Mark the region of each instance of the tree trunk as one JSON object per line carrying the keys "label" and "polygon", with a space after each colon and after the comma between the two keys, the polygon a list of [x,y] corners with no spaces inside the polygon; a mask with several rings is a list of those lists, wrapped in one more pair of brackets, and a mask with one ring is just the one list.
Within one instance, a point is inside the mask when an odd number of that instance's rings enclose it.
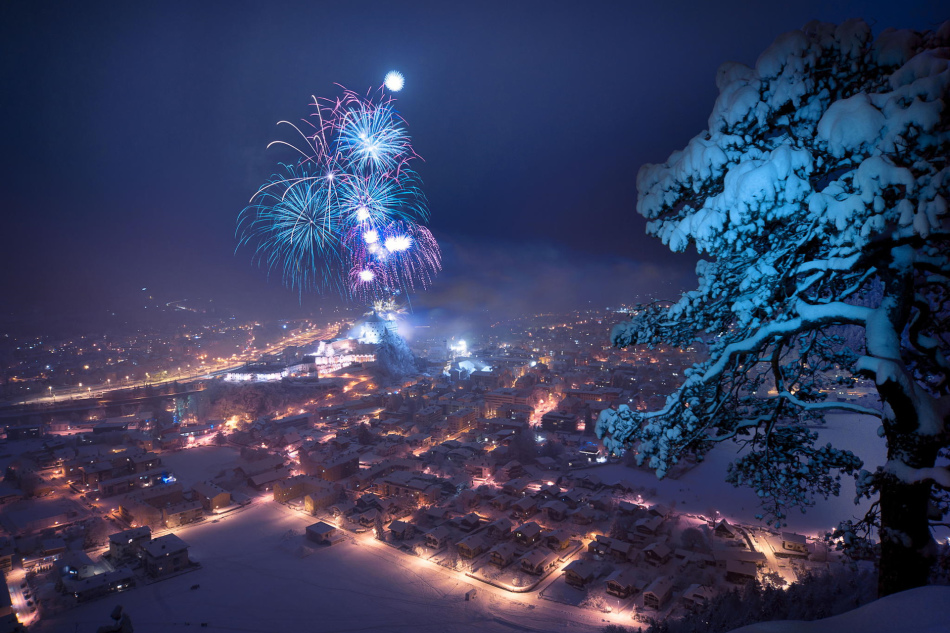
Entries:
{"label": "tree trunk", "polygon": [[878,582],[878,593],[881,597],[927,584],[935,552],[933,540],[930,533],[927,514],[931,488],[931,483],[907,484],[889,476],[880,488],[881,526],[881,552]]}

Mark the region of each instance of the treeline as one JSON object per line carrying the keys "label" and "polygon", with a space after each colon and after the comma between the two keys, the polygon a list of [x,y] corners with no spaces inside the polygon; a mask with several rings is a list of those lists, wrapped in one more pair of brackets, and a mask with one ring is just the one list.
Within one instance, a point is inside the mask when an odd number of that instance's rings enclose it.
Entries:
{"label": "treeline", "polygon": [[870,571],[855,571],[843,566],[834,570],[819,574],[809,574],[785,589],[781,589],[755,581],[740,589],[734,589],[715,598],[704,607],[681,618],[650,622],[646,627],[632,628],[615,625],[604,627],[603,633],[724,633],[750,624],[778,620],[797,620],[808,621],[831,617],[855,609],[877,598],[877,574]]}

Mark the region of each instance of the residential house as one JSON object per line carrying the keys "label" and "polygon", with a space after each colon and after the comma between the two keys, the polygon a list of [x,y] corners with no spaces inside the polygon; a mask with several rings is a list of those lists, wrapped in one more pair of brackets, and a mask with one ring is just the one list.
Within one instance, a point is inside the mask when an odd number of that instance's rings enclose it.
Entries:
{"label": "residential house", "polygon": [[547,518],[552,521],[562,521],[566,519],[569,511],[568,505],[556,499],[544,503],[541,507],[542,511],[546,514]]}
{"label": "residential house", "polygon": [[481,523],[481,517],[474,513],[469,513],[460,519],[459,524],[459,529],[464,532],[470,532],[478,528]]}
{"label": "residential house", "polygon": [[576,509],[583,501],[585,497],[581,491],[571,488],[573,489],[566,490],[559,495],[558,499],[572,509]]}
{"label": "residential house", "polygon": [[538,508],[537,500],[530,497],[525,497],[512,504],[512,517],[518,519],[523,520],[533,515],[537,512]]}
{"label": "residential house", "polygon": [[543,535],[543,538],[549,548],[559,552],[569,548],[571,541],[571,537],[570,533],[562,529],[558,529],[547,532]]}
{"label": "residential house", "polygon": [[571,562],[563,571],[565,575],[565,581],[570,585],[576,588],[583,589],[587,587],[597,576],[600,569],[600,565],[592,561],[582,559],[578,559]]}
{"label": "residential house", "polygon": [[545,549],[537,548],[529,551],[522,556],[519,560],[520,567],[526,573],[534,575],[540,575],[557,566],[558,560],[558,553]]}
{"label": "residential house", "polygon": [[443,548],[447,543],[451,535],[451,534],[448,528],[444,526],[439,526],[425,533],[426,546],[438,550]]}
{"label": "residential house", "polygon": [[644,591],[644,606],[656,610],[663,608],[672,596],[673,582],[672,578],[668,576],[659,576],[653,580],[650,584]]}
{"label": "residential house", "polygon": [[489,561],[493,564],[499,567],[505,567],[513,561],[517,550],[515,544],[509,541],[505,541],[497,544],[489,550]]}
{"label": "residential house", "polygon": [[714,529],[714,535],[724,538],[733,538],[736,536],[736,532],[726,519],[721,519],[716,525]]}
{"label": "residential house", "polygon": [[623,569],[616,571],[606,578],[606,592],[609,594],[621,599],[625,599],[642,591],[642,583],[637,579],[633,570],[629,569]]}
{"label": "residential house", "polygon": [[219,509],[230,505],[231,501],[231,496],[230,492],[211,482],[206,481],[194,484],[192,487],[203,507],[206,512],[213,513]]}
{"label": "residential house", "polygon": [[660,542],[653,542],[643,548],[643,555],[645,561],[654,566],[659,566],[668,562],[672,555],[672,550],[667,544]]}
{"label": "residential house", "polygon": [[757,567],[753,562],[734,559],[726,560],[726,579],[731,582],[738,583],[744,583],[750,580],[754,580],[757,576]]}
{"label": "residential house", "polygon": [[751,563],[758,567],[762,567],[766,565],[767,559],[764,553],[756,551],[752,551],[740,549],[730,548],[728,549],[714,550],[713,555],[716,561],[716,566],[723,569],[727,567],[728,562],[732,560]]}
{"label": "residential house", "polygon": [[339,528],[325,522],[319,521],[306,527],[306,536],[308,540],[320,544],[325,544],[330,545],[339,533]]}
{"label": "residential house", "polygon": [[502,494],[494,497],[490,503],[492,507],[499,511],[506,511],[516,499],[508,494]]}
{"label": "residential house", "polygon": [[114,570],[82,578],[67,576],[62,578],[63,591],[68,595],[72,595],[78,602],[83,602],[115,592],[122,591],[135,585],[135,575],[129,567],[121,567]]}
{"label": "residential house", "polygon": [[151,529],[147,526],[142,526],[109,535],[109,557],[114,561],[119,561],[139,556],[141,550],[144,545],[151,541]]}
{"label": "residential house", "polygon": [[399,520],[393,520],[389,526],[389,530],[395,540],[404,540],[413,536],[415,532],[415,527],[413,524]]}
{"label": "residential house", "polygon": [[197,521],[203,517],[204,513],[201,501],[195,500],[184,500],[177,503],[168,505],[162,509],[163,524],[168,528],[176,527]]}
{"label": "residential house", "polygon": [[594,540],[589,543],[588,548],[589,552],[606,558],[609,557],[619,562],[624,562],[632,559],[633,550],[632,544],[627,542],[601,535],[597,535]]}
{"label": "residential house", "polygon": [[486,529],[486,532],[489,537],[496,540],[504,538],[510,535],[513,525],[511,521],[508,517],[502,517],[489,524]]}
{"label": "residential house", "polygon": [[689,608],[696,609],[703,607],[714,595],[714,590],[710,587],[698,584],[691,584],[684,592],[682,598],[683,603]]}
{"label": "residential house", "polygon": [[808,551],[806,537],[800,534],[788,532],[781,533],[783,549],[787,550],[787,554],[794,555],[799,554],[803,554],[807,555]]}
{"label": "residential house", "polygon": [[489,545],[485,538],[479,534],[472,534],[456,544],[460,556],[470,559],[477,557],[486,551]]}
{"label": "residential house", "polygon": [[542,528],[536,522],[532,521],[518,527],[514,532],[515,539],[522,547],[530,547],[540,540],[542,535]]}
{"label": "residential house", "polygon": [[570,518],[572,522],[578,525],[590,525],[597,517],[597,513],[589,507],[580,507],[571,513]]}
{"label": "residential house", "polygon": [[191,565],[188,556],[188,545],[175,534],[166,534],[151,541],[143,546],[144,560],[146,573],[150,576],[155,577],[165,576],[182,570]]}
{"label": "residential house", "polygon": [[649,516],[637,520],[634,525],[634,530],[638,535],[645,536],[655,536],[659,530],[663,522],[662,518],[658,516]]}

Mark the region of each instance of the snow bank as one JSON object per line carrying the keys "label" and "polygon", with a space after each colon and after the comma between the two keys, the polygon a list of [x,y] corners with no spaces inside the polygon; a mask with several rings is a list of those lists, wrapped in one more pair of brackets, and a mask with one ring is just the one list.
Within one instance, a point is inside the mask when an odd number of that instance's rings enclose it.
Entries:
{"label": "snow bank", "polygon": [[880,633],[892,633],[906,631],[917,633],[946,633],[950,627],[950,586],[929,586],[903,592],[886,597],[849,612],[826,619],[808,622],[800,621],[780,621],[760,623],[736,629],[731,633],[839,633],[843,632]]}

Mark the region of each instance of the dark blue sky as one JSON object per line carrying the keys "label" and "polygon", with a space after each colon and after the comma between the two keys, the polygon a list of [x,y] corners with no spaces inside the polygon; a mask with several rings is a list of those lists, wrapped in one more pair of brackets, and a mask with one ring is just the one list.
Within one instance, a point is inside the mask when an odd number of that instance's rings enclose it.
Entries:
{"label": "dark blue sky", "polygon": [[676,284],[692,260],[672,257],[659,242],[643,235],[644,224],[635,213],[635,175],[642,163],[661,161],[703,128],[715,97],[715,69],[727,59],[751,64],[776,36],[815,18],[833,22],[864,16],[877,32],[888,26],[930,29],[947,16],[937,2],[668,2],[259,2],[49,2],[7,1],[0,6],[0,144],[3,148],[0,182],[5,227],[0,233],[3,311],[14,314],[50,303],[63,312],[85,309],[148,286],[164,297],[211,296],[236,304],[297,305],[297,296],[253,266],[248,252],[233,253],[235,216],[285,153],[264,147],[282,134],[275,122],[306,117],[311,95],[334,96],[334,81],[360,91],[380,84],[386,70],[399,68],[408,80],[397,104],[409,124],[432,213],[431,228],[445,248],[445,272],[429,294],[413,301],[517,307],[559,296],[563,303],[608,300]]}

